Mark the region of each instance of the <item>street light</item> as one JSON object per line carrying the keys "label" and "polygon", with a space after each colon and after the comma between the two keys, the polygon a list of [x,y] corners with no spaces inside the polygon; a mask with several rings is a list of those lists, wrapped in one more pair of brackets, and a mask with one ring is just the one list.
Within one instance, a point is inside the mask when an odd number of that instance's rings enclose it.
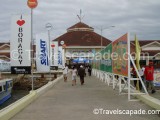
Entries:
{"label": "street light", "polygon": [[103,40],[102,33],[103,35],[103,30],[108,29],[112,27],[116,27],[115,26],[111,26],[103,28],[102,25],[100,28],[96,27],[97,29],[101,31],[101,52],[102,50],[103,44]]}
{"label": "street light", "polygon": [[49,69],[50,81],[51,79],[51,67],[50,69],[51,65],[51,60],[50,55],[51,57],[50,53],[51,55],[50,50],[50,46],[51,48],[50,43],[50,30],[52,30],[52,28],[53,28],[51,23],[47,23],[45,26],[45,28],[46,28],[48,32],[49,46]]}

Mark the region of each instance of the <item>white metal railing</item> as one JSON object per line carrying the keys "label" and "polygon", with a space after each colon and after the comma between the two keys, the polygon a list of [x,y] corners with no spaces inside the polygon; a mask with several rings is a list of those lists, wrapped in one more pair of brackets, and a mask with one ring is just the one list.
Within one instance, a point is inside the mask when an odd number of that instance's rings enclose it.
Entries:
{"label": "white metal railing", "polygon": [[[144,82],[139,79],[140,78],[131,78],[128,80],[128,78],[124,76],[118,75],[115,74],[102,71],[101,70],[93,69],[92,72],[94,76],[95,76],[101,81],[105,83],[109,86],[112,86],[113,90],[117,90],[115,89],[118,88],[119,94],[119,95],[128,94],[131,96],[132,95],[148,94],[145,92],[147,91],[141,92],[136,90],[136,89],[133,85],[129,84],[128,85],[128,81],[137,80],[139,80],[141,81],[139,82]],[[144,83],[142,83],[143,90],[144,89],[144,90],[147,88],[144,88],[145,86],[143,86]],[[118,80],[116,77],[114,76],[118,76]],[[134,101],[136,100],[131,100],[130,98],[130,101]],[[129,90],[130,92],[130,93],[128,92]]]}

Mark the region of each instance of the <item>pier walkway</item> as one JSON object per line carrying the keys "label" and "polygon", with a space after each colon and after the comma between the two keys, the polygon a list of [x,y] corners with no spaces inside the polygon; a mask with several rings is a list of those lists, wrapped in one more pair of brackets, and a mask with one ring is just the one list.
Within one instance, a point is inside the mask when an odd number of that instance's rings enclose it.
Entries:
{"label": "pier walkway", "polygon": [[[159,120],[160,118],[158,115],[138,115],[140,114],[130,115],[106,114],[100,114],[102,113],[101,109],[108,110],[143,110],[147,111],[148,110],[152,110],[152,108],[141,102],[128,102],[127,97],[127,95],[120,95],[119,96],[118,91],[114,90],[110,87],[100,81],[95,77],[93,76],[89,77],[89,76],[85,77],[85,83],[82,87],[80,84],[79,78],[77,76],[77,85],[72,87],[71,82],[71,75],[69,74],[68,80],[65,84],[62,79],[52,88],[33,102],[10,120]],[[93,109],[94,111],[96,114],[93,113]],[[99,111],[96,109],[100,109]]]}

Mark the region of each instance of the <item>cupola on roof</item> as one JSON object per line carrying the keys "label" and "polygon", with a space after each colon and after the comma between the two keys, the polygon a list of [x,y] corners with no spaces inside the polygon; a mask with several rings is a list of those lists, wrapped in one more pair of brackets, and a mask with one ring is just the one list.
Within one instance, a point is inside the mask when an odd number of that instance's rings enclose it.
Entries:
{"label": "cupola on roof", "polygon": [[93,28],[82,22],[80,22],[76,24],[67,29],[67,32],[76,31],[94,31],[94,28]]}

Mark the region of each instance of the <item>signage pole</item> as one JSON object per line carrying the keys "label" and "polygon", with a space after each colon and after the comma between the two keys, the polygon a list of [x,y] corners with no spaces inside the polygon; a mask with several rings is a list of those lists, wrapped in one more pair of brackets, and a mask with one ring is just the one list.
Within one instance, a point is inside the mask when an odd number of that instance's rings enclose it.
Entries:
{"label": "signage pole", "polygon": [[50,39],[50,30],[48,30],[48,34],[49,42],[49,70],[50,82],[51,80],[51,52],[50,48],[51,50]]}
{"label": "signage pole", "polygon": [[31,9],[31,52],[32,50],[31,55],[31,74],[32,78],[31,76],[32,80],[32,90],[34,90],[34,84],[33,75],[33,71],[34,57],[34,51],[33,44],[34,46],[33,33],[33,9]]}
{"label": "signage pole", "polygon": [[34,67],[33,69],[34,59],[34,49],[33,44],[34,46],[33,33],[33,9],[37,7],[38,3],[37,0],[28,0],[27,3],[28,7],[31,8],[31,69],[32,83],[32,90],[34,90],[34,86],[33,73]]}
{"label": "signage pole", "polygon": [[49,72],[50,82],[51,80],[51,45],[50,34],[50,30],[48,30],[48,34],[49,42]]}
{"label": "signage pole", "polygon": [[48,54],[49,60],[49,70],[50,82],[51,80],[51,56],[52,58],[51,53],[51,45],[50,34],[50,30],[52,30],[52,28],[53,28],[51,23],[47,23],[46,26],[45,26],[48,32],[48,36],[49,44],[49,56]]}

